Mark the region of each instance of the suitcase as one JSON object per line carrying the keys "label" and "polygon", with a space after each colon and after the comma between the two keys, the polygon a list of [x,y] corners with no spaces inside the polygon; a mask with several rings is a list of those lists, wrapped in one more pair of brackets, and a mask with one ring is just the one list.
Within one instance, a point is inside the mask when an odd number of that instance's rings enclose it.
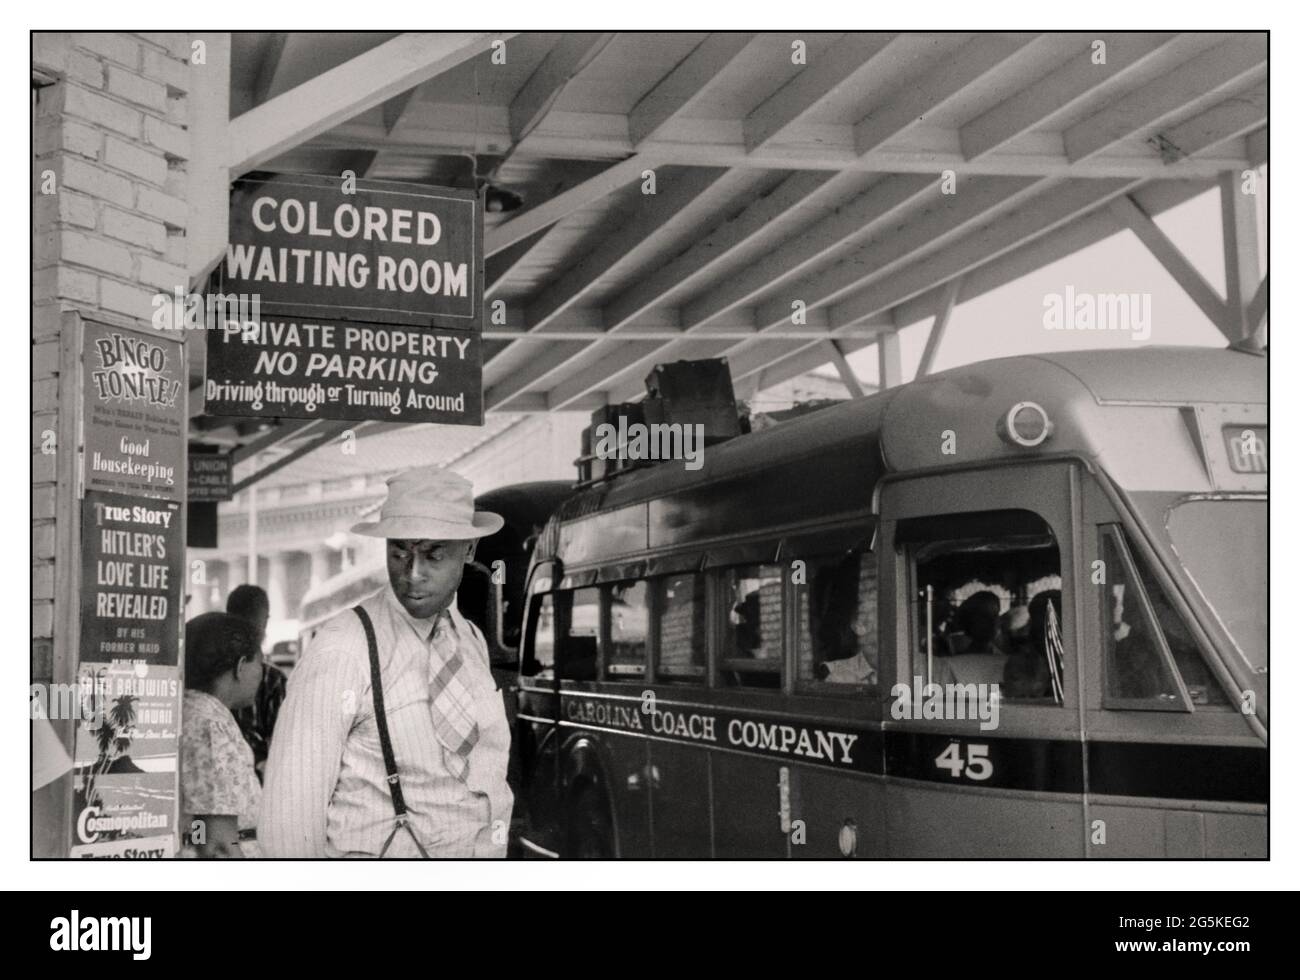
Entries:
{"label": "suitcase", "polygon": [[728,362],[724,357],[658,364],[645,379],[648,396],[645,403],[645,421],[649,424],[660,422],[671,424],[702,424],[705,445],[717,443],[741,434],[741,429]]}

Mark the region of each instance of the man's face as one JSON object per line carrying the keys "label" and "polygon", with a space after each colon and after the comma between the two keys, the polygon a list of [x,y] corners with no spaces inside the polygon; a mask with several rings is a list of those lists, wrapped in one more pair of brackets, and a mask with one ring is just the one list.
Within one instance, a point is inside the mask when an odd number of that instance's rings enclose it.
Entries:
{"label": "man's face", "polygon": [[465,565],[473,557],[476,541],[453,541],[389,539],[387,543],[387,563],[390,583],[397,598],[405,610],[414,617],[422,619],[432,617],[450,606],[460,583]]}

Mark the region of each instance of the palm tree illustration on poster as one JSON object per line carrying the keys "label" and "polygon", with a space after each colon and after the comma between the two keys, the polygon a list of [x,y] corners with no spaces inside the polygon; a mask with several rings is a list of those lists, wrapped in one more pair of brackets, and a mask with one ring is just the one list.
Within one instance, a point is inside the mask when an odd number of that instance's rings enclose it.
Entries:
{"label": "palm tree illustration on poster", "polygon": [[[93,674],[93,682],[83,696],[82,708],[86,734],[93,736],[99,752],[94,762],[81,769],[80,807],[103,808],[103,797],[95,791],[98,778],[110,773],[137,773],[142,771],[131,759],[129,754],[136,729],[136,695],[122,694],[112,699],[111,707],[105,710],[107,700],[104,684],[106,669],[102,667]],[[116,839],[126,834],[120,830],[111,830],[101,835],[101,839]]]}
{"label": "palm tree illustration on poster", "polygon": [[178,674],[175,669],[123,663],[83,664],[79,680],[80,720],[76,743],[75,814],[78,843],[85,845],[170,833],[175,799],[176,750],[179,728],[174,702]]}

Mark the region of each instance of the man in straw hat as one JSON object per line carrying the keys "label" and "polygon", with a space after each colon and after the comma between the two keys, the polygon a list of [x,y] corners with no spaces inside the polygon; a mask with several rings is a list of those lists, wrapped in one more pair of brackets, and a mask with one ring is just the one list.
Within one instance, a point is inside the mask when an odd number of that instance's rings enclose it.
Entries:
{"label": "man in straw hat", "polygon": [[[426,465],[392,477],[378,521],[353,526],[353,533],[386,539],[389,586],[323,625],[291,676],[271,746],[258,830],[262,852],[271,857],[504,857],[513,800],[506,782],[510,737],[501,694],[491,676],[483,635],[455,609],[456,591],[479,538],[492,534],[504,524],[499,515],[474,511],[472,484],[452,471]],[[378,673],[379,698],[371,680]]]}

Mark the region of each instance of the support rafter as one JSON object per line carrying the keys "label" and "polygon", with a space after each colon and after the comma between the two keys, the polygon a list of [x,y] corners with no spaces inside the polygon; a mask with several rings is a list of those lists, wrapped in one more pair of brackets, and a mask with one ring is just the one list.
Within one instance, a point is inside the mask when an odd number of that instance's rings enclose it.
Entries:
{"label": "support rafter", "polygon": [[1075,163],[1106,151],[1125,138],[1177,116],[1212,105],[1241,85],[1263,79],[1267,70],[1267,37],[1259,33],[1230,40],[1183,63],[1163,76],[1108,105],[1093,115],[1073,125],[1063,133],[1068,160]]}
{"label": "support rafter", "polygon": [[247,173],[284,152],[487,50],[493,40],[512,38],[515,32],[441,33],[414,32],[402,34],[277,96],[229,121],[227,161],[232,177]]}
{"label": "support rafter", "polygon": [[1219,181],[1226,280],[1226,318],[1222,328],[1230,340],[1245,339],[1253,330],[1248,315],[1248,305],[1255,296],[1260,284],[1260,262],[1258,232],[1256,220],[1256,198],[1243,192],[1243,183],[1240,173],[1224,172]]}
{"label": "support rafter", "polygon": [[898,37],[894,33],[849,33],[745,117],[743,130],[746,149],[752,152],[776,140],[791,127],[820,105],[843,92],[856,90],[861,78],[871,67],[872,59],[883,51]]}
{"label": "support rafter", "polygon": [[1112,213],[1123,222],[1125,226],[1135,234],[1162,266],[1217,328],[1232,340],[1227,305],[1214,289],[1168,237],[1129,195],[1113,200],[1110,206]]}
{"label": "support rafter", "polygon": [[881,333],[876,342],[878,357],[879,380],[881,389],[895,387],[902,383],[901,354],[900,338],[896,330]]}
{"label": "support rafter", "polygon": [[866,392],[845,356],[845,350],[842,343],[834,340],[823,341],[823,348],[852,398],[863,398]]}
{"label": "support rafter", "polygon": [[931,372],[936,355],[945,333],[953,310],[962,287],[963,277],[958,276],[941,287],[938,306],[935,313],[934,322],[930,330],[916,373],[917,378],[924,377]]}
{"label": "support rafter", "polygon": [[627,119],[627,130],[633,147],[638,147],[657,136],[667,124],[697,102],[717,76],[741,57],[754,41],[755,34],[746,32],[712,32],[645,95],[634,106]]}

